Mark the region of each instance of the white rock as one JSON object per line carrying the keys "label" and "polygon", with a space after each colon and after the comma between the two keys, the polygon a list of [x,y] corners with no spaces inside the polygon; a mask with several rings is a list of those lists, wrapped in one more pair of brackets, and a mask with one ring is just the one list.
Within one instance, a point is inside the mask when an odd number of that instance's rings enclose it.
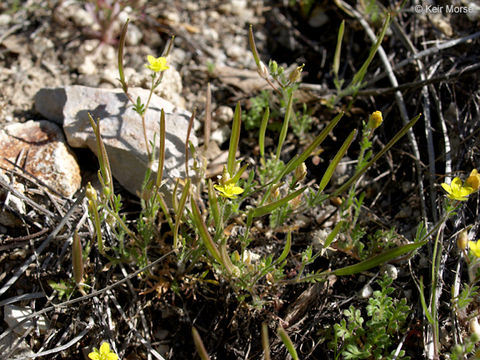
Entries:
{"label": "white rock", "polygon": [[229,139],[231,132],[231,127],[227,125],[220,127],[212,132],[210,139],[215,141],[220,145],[222,144]]}
{"label": "white rock", "polygon": [[232,108],[228,106],[221,105],[215,110],[214,115],[214,119],[219,122],[224,123],[228,123],[232,121],[234,116],[234,112]]}
{"label": "white rock", "polygon": [[10,23],[11,19],[11,16],[7,14],[0,14],[0,26],[6,26]]}
{"label": "white rock", "polygon": [[139,44],[140,44],[141,41],[143,37],[143,35],[141,31],[138,27],[133,24],[129,23],[128,30],[126,36],[126,44],[131,46],[135,46]]}
{"label": "white rock", "polygon": [[93,56],[88,56],[88,55],[84,57],[84,61],[83,62],[78,68],[79,73],[82,74],[88,75],[92,75],[97,73],[97,67],[95,63]]}
{"label": "white rock", "polygon": [[56,125],[48,121],[35,121],[31,120],[24,123],[12,123],[8,125],[0,131],[0,162],[3,167],[9,169],[14,166],[2,159],[8,159],[13,162],[22,151],[26,159],[23,167],[26,171],[39,179],[66,197],[70,197],[80,188],[81,182],[80,169],[73,154],[66,144],[64,136],[60,128]]}
{"label": "white rock", "polygon": [[33,310],[28,307],[22,307],[14,305],[4,305],[4,321],[8,324],[10,328],[14,328],[13,331],[17,334],[21,335],[25,333],[28,329],[34,326],[41,332],[45,332],[48,328],[47,322],[45,317],[41,316],[37,317],[37,321],[35,322],[31,319],[24,321],[26,322],[20,323],[28,316],[33,314]]}
{"label": "white rock", "polygon": [[371,286],[368,284],[364,286],[360,292],[359,296],[365,299],[369,298],[373,294],[373,290]]}
{"label": "white rock", "polygon": [[398,276],[398,270],[394,265],[390,264],[386,264],[383,269],[382,273],[388,275],[391,279],[396,280]]}
{"label": "white rock", "polygon": [[[108,154],[113,176],[129,191],[133,194],[139,194],[148,162],[141,118],[132,108],[131,104],[121,90],[99,89],[80,86],[68,86],[63,88],[49,89],[42,89],[38,92],[35,100],[37,111],[53,121],[63,122],[64,130],[69,144],[74,147],[87,147],[97,154],[96,140],[88,118],[89,113],[96,119],[100,118],[100,126],[103,140]],[[184,110],[176,108],[173,104],[153,94],[149,109],[146,114],[146,123],[147,137],[150,142],[153,138],[154,133],[159,133],[159,123],[161,108],[166,112],[166,145],[165,162],[163,175],[165,179],[170,179],[170,183],[176,178],[184,176],[185,162],[184,150],[189,118],[191,114]],[[149,94],[148,90],[132,87],[129,91],[134,100],[140,97],[145,104]],[[199,143],[193,132],[189,138],[195,146]],[[154,162],[153,166],[154,172],[158,167],[158,162]]]}

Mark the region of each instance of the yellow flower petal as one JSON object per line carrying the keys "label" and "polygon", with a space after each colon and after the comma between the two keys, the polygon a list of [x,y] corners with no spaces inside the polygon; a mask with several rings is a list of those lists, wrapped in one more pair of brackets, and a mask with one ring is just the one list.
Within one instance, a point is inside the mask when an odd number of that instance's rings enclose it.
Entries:
{"label": "yellow flower petal", "polygon": [[475,241],[469,241],[468,243],[471,251],[475,256],[480,258],[480,246],[479,241],[473,242]]}
{"label": "yellow flower petal", "polygon": [[99,353],[97,352],[92,352],[88,354],[88,357],[92,360],[100,360],[101,358]]}
{"label": "yellow flower petal", "polygon": [[106,360],[118,360],[118,358],[117,354],[116,354],[112,352],[108,354],[107,353]]}
{"label": "yellow flower petal", "polygon": [[103,342],[100,347],[100,353],[101,355],[110,353],[110,346],[108,342]]}
{"label": "yellow flower petal", "polygon": [[474,190],[472,191],[477,191],[480,187],[480,175],[476,169],[473,169],[468,177],[465,182],[465,185],[470,187]]}
{"label": "yellow flower petal", "polygon": [[164,57],[160,57],[156,58],[152,55],[148,55],[147,58],[147,62],[148,60],[149,64],[145,66],[155,72],[161,72],[166,70],[170,68],[167,64],[167,59]]}

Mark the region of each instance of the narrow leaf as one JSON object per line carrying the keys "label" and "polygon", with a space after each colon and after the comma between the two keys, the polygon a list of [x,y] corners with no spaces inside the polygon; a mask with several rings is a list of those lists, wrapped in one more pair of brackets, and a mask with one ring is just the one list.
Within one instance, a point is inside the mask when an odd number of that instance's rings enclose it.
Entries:
{"label": "narrow leaf", "polygon": [[340,61],[341,50],[344,32],[345,22],[346,21],[342,20],[338,33],[337,39],[337,43],[334,57],[333,66],[333,72],[335,76],[335,78],[338,78],[338,74]]}
{"label": "narrow leaf", "polygon": [[336,168],[351,144],[356,135],[357,131],[355,128],[350,134],[344,142],[332,161],[330,163],[321,180],[319,185],[318,192],[322,192],[325,188],[330,180]]}
{"label": "narrow leaf", "polygon": [[192,327],[192,335],[197,352],[202,360],[210,360],[210,358],[203,343],[199,334],[195,327]]}
{"label": "narrow leaf", "polygon": [[334,197],[346,191],[362,174],[382,156],[402,137],[406,134],[411,127],[413,127],[418,120],[422,114],[419,114],[408,123],[398,132],[396,134],[378,153],[361,169],[351,178],[343,185],[333,193],[329,197]]}
{"label": "narrow leaf", "polygon": [[289,353],[293,360],[299,360],[299,358],[295,348],[292,341],[286,332],[281,326],[277,330],[277,334],[280,338],[287,349]]}
{"label": "narrow leaf", "polygon": [[[161,183],[163,175],[164,164],[165,158],[165,139],[166,135],[165,120],[165,113],[163,109],[161,110],[160,123],[160,129],[159,150],[159,154],[157,174],[156,183],[157,189],[160,188]],[[155,148],[152,145],[153,149]]]}
{"label": "narrow leaf", "polygon": [[218,229],[223,229],[223,223],[222,225],[220,214],[220,210],[216,193],[213,187],[213,183],[210,178],[208,181],[208,190],[209,206],[212,216],[214,220],[215,228]]}
{"label": "narrow leaf", "polygon": [[129,18],[127,20],[123,26],[122,29],[119,41],[118,56],[118,63],[119,79],[122,86],[123,91],[126,93],[128,92],[128,86],[125,80],[123,64],[125,41],[129,22]]}
{"label": "narrow leaf", "polygon": [[259,132],[259,142],[260,154],[263,159],[264,157],[265,145],[265,135],[270,113],[269,107],[267,106],[263,116]]}
{"label": "narrow leaf", "polygon": [[338,276],[350,275],[366,271],[372,268],[383,264],[396,258],[412,251],[426,244],[427,240],[422,242],[409,244],[397,247],[393,249],[388,250],[383,253],[361,262],[356,264],[338,269],[330,272]]}
{"label": "narrow leaf", "polygon": [[176,216],[175,222],[174,239],[173,247],[177,249],[178,243],[178,233],[183,214],[183,213],[188,195],[189,195],[191,179],[187,179],[186,183],[182,192],[179,205],[176,211],[177,211]]}
{"label": "narrow leaf", "polygon": [[287,256],[290,251],[291,245],[291,239],[292,237],[291,232],[290,230],[287,234],[286,243],[281,255],[280,256],[275,262],[275,264],[279,264],[286,259]]}
{"label": "narrow leaf", "polygon": [[268,335],[268,327],[266,323],[264,321],[262,324],[261,333],[262,341],[262,345],[264,353],[264,360],[271,360],[270,351],[270,347]]}
{"label": "narrow leaf", "polygon": [[186,176],[188,179],[189,175],[188,163],[189,161],[189,142],[191,131],[193,127],[193,123],[196,113],[196,109],[194,109],[190,118],[188,127],[186,140],[185,145],[185,170]]}
{"label": "narrow leaf", "polygon": [[216,245],[213,241],[202,218],[197,204],[192,195],[191,197],[192,212],[194,223],[195,221],[196,228],[204,244],[207,249],[217,262],[223,265],[224,264],[219,251]]}
{"label": "narrow leaf", "polygon": [[229,150],[227,164],[227,170],[231,178],[234,176],[236,163],[235,159],[239,141],[240,136],[241,116],[241,107],[239,101],[236,106],[233,122],[231,135],[230,140]]}
{"label": "narrow leaf", "polygon": [[298,166],[307,159],[310,155],[323,141],[334,127],[336,126],[343,115],[343,111],[335,117],[322,131],[307,148],[302,154],[298,155],[290,160],[287,164],[284,169],[279,176],[275,179],[274,183],[278,183],[285,175],[293,171]]}
{"label": "narrow leaf", "polygon": [[305,191],[307,187],[303,187],[303,188],[297,190],[281,199],[260,207],[258,207],[252,210],[252,213],[253,217],[258,217],[263,216],[267,214],[269,214],[276,209],[284,205],[290,201],[291,200],[295,198]]}
{"label": "narrow leaf", "polygon": [[293,90],[289,90],[289,96],[283,123],[279,137],[279,139],[276,154],[276,158],[277,160],[281,157],[280,156],[284,141],[285,141],[288,129],[289,121],[292,113],[293,99]]}

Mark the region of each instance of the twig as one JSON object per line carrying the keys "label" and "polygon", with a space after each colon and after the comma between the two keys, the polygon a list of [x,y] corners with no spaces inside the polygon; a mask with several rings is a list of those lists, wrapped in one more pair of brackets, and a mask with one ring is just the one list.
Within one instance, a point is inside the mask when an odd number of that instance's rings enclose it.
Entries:
{"label": "twig", "polygon": [[81,340],[89,331],[93,326],[94,325],[93,320],[92,318],[87,325],[83,330],[81,330],[83,331],[71,340],[63,345],[58,346],[52,349],[37,353],[29,356],[29,359],[32,359],[57,353],[65,350],[69,348]]}
{"label": "twig", "polygon": [[107,294],[110,299],[114,304],[117,310],[121,315],[122,317],[129,327],[131,331],[133,331],[142,344],[143,345],[148,349],[149,353],[159,360],[165,360],[152,346],[150,342],[143,337],[134,326],[133,327],[127,318],[127,317],[125,313],[115,297],[111,292],[112,291],[107,291]]}
{"label": "twig", "polygon": [[[0,341],[10,334],[16,328],[22,324],[30,319],[34,318],[51,311],[57,309],[64,308],[87,299],[95,297],[105,292],[118,286],[135,277],[139,274],[154,266],[159,263],[175,251],[172,250],[151,263],[140,269],[134,272],[127,277],[120,280],[104,288],[83,296],[57,304],[48,307],[33,313],[24,317],[22,321],[15,326],[7,329],[0,336]],[[67,216],[69,215],[67,212]]]}
{"label": "twig", "polygon": [[[423,196],[424,190],[422,179],[422,170],[419,163],[420,159],[420,154],[413,130],[410,128],[407,133],[415,158],[415,162],[417,173],[417,178],[419,186],[419,196],[421,204],[421,211],[426,227],[428,224],[425,206],[425,201]],[[343,0],[339,0],[339,3],[354,15],[354,16],[361,24],[370,40],[374,43],[376,42],[376,38],[375,34],[366,20],[362,17],[360,13],[353,8]],[[393,87],[398,87],[398,82],[391,66],[387,55],[381,45],[378,47],[378,53],[386,72]],[[401,115],[403,123],[406,124],[409,122],[409,118],[405,103],[401,92],[397,90],[395,93],[395,99]]]}
{"label": "twig", "polygon": [[[436,222],[438,218],[435,192],[434,188],[435,182],[434,174],[436,174],[435,159],[435,155],[432,130],[431,119],[430,105],[429,90],[427,84],[422,87],[423,106],[424,114],[424,126],[427,143],[427,148],[429,164],[429,171],[428,171],[430,203],[433,220]],[[418,52],[414,45],[405,33],[396,20],[392,20],[393,27],[411,52],[415,54]],[[424,82],[427,78],[425,67],[423,63],[420,59],[416,59],[417,64],[419,71],[420,79]],[[432,70],[430,76],[434,74]]]}
{"label": "twig", "polygon": [[[44,241],[14,274],[3,286],[0,290],[0,296],[4,294],[18,279],[25,271],[28,267],[45,249],[60,231],[62,230],[69,218],[73,213],[76,208],[82,201],[84,196],[83,190],[77,199],[57,226],[52,232]],[[6,184],[0,178],[0,185]],[[14,195],[18,195],[14,193]]]}

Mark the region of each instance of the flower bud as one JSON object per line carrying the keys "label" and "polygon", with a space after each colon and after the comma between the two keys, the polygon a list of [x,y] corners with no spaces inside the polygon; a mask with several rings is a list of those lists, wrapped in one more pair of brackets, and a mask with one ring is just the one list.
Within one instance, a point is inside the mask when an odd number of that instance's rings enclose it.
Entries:
{"label": "flower bud", "polygon": [[267,66],[261,61],[260,60],[257,70],[259,74],[262,78],[268,78],[269,74],[269,70]]}
{"label": "flower bud", "polygon": [[306,177],[307,173],[307,169],[305,163],[302,162],[295,170],[295,172],[294,174],[296,182],[300,182],[301,181]]}
{"label": "flower bud", "polygon": [[457,246],[461,251],[465,250],[468,244],[468,239],[467,230],[465,229],[458,234],[457,241]]}
{"label": "flower bud", "polygon": [[111,194],[111,188],[108,186],[104,186],[103,189],[103,194],[107,197],[109,197]]}
{"label": "flower bud", "polygon": [[272,74],[276,74],[278,70],[278,65],[276,61],[272,60],[270,60],[269,65],[270,71]]}
{"label": "flower bud", "polygon": [[472,188],[474,190],[472,191],[477,191],[480,187],[480,175],[476,169],[473,169],[470,174],[468,178],[466,180],[464,185]]}
{"label": "flower bud", "polygon": [[87,199],[91,200],[92,201],[96,201],[97,199],[97,195],[96,191],[93,187],[90,182],[89,182],[86,187],[86,195]]}
{"label": "flower bud", "polygon": [[291,83],[294,83],[301,79],[301,74],[305,65],[303,63],[302,65],[295,68],[289,75],[289,79]]}
{"label": "flower bud", "polygon": [[381,125],[383,121],[383,117],[381,112],[380,111],[376,111],[372,113],[369,118],[368,127],[371,129],[375,129],[379,127]]}

